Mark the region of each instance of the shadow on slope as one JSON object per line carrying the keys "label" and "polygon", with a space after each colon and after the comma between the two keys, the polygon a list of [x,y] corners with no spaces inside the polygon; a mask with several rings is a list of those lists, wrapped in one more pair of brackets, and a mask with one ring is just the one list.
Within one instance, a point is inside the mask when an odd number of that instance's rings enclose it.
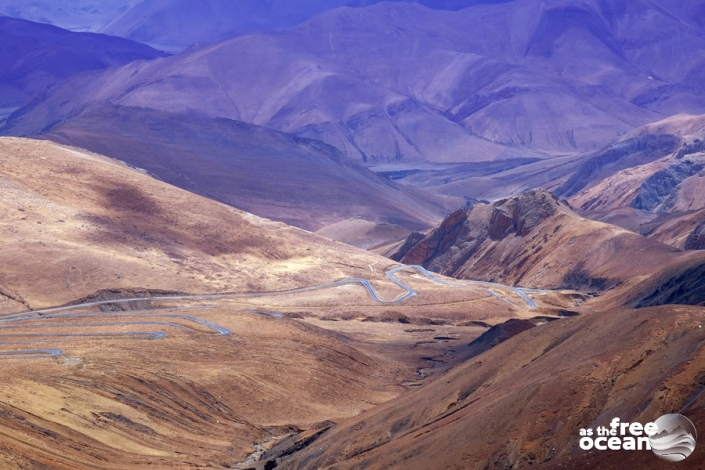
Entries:
{"label": "shadow on slope", "polygon": [[118,159],[145,170],[171,184],[262,216],[312,230],[352,217],[358,217],[375,222],[396,224],[411,230],[425,229],[439,219],[452,201],[399,185],[347,160],[334,148],[322,143],[231,120],[179,115],[141,108],[115,106],[103,104],[90,107],[77,117],[52,129],[43,137],[57,142],[76,146]]}
{"label": "shadow on slope", "polygon": [[[671,306],[634,311],[624,310],[600,314],[599,321],[592,315],[552,322],[526,331],[455,368],[422,388],[412,391],[334,427],[312,445],[279,461],[279,469],[294,470],[333,467],[337,469],[401,469],[456,468],[459,462],[466,468],[498,469],[531,467],[546,462],[565,463],[585,455],[577,448],[580,428],[607,425],[616,415],[626,422],[649,422],[666,413],[677,412],[696,419],[696,426],[704,427],[702,408],[704,399],[700,364],[705,357],[705,331],[697,326],[702,322],[702,308]],[[604,468],[629,468],[633,453],[603,453]],[[687,462],[693,469],[705,463],[705,449],[697,449]],[[640,468],[655,469],[667,468],[660,459],[648,452],[649,457]]]}
{"label": "shadow on slope", "polygon": [[0,108],[20,107],[29,103],[33,96],[46,91],[54,84],[68,77],[82,72],[105,69],[138,60],[151,60],[167,55],[143,44],[126,39],[96,34],[70,32],[57,27],[14,18],[0,16],[0,64]]}
{"label": "shadow on slope", "polygon": [[676,249],[614,226],[585,219],[576,214],[569,205],[547,191],[539,189],[529,191],[519,196],[500,200],[490,204],[481,203],[466,211],[460,210],[453,213],[420,241],[418,235],[408,241],[391,258],[407,264],[421,264],[430,270],[461,279],[470,279],[534,287],[600,291],[633,285],[633,279],[642,276],[650,276],[664,266],[677,262],[684,256]]}

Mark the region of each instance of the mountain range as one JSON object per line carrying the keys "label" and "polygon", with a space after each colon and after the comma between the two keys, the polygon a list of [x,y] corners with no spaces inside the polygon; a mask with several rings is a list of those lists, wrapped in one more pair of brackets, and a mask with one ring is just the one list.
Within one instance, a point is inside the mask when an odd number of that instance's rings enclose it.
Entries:
{"label": "mountain range", "polygon": [[[9,0],[0,0],[0,15],[53,25],[69,30],[98,32],[158,45],[166,50],[177,52],[195,43],[216,41],[247,33],[288,29],[318,13],[344,5],[362,7],[379,2],[375,0],[312,0],[294,3],[281,0],[254,1],[248,0],[235,3],[219,0],[77,0],[65,1],[33,0],[29,1]],[[484,3],[500,3],[508,0],[449,0],[433,1],[424,0],[416,2],[435,9],[456,10]]]}
{"label": "mountain range", "polygon": [[188,190],[260,215],[314,231],[331,224],[355,218],[382,224],[391,224],[411,230],[425,229],[436,223],[450,207],[457,203],[457,198],[447,198],[398,184],[344,158],[338,150],[323,143],[228,119],[188,116],[149,109],[99,103],[88,107],[76,118],[52,128],[43,138],[91,150],[118,159],[145,170],[157,178]]}
{"label": "mountain range", "polygon": [[126,64],[136,60],[148,61],[167,55],[145,45],[125,39],[95,34],[70,32],[56,27],[8,17],[0,17],[0,89],[0,121],[17,108],[28,104],[35,96],[44,94],[55,84],[69,77],[89,71],[101,70]]}
{"label": "mountain range", "polygon": [[[505,197],[538,186],[548,187],[571,175],[570,185],[582,175],[579,166],[611,145],[675,112],[705,113],[705,100],[699,85],[705,59],[696,5],[634,1],[627,6],[610,2],[574,4],[566,0],[544,4],[532,1],[479,4],[456,11],[435,10],[416,3],[380,3],[358,8],[343,7],[324,12],[287,31],[246,35],[192,48],[178,55],[70,77],[10,116],[0,130],[4,135],[43,136],[121,158],[131,132],[144,133],[144,126],[113,133],[115,105],[121,107],[123,116],[144,109],[182,119],[227,119],[323,142],[347,158],[402,183],[402,193],[410,185],[429,208],[409,219],[412,208],[392,213],[370,209],[335,211],[337,215],[311,213],[308,223],[299,215],[279,216],[270,196],[256,203],[241,202],[239,207],[315,230],[358,216],[374,225],[389,224],[408,230],[427,229],[464,200]],[[198,188],[198,169],[192,168],[178,178],[162,175],[186,188]],[[203,132],[192,134],[193,147],[222,139],[202,125]],[[146,166],[156,153],[143,148],[128,157],[133,164]],[[380,245],[385,237],[362,235],[346,239],[365,246]],[[70,130],[83,125],[92,120],[91,135]],[[566,49],[567,44],[581,44],[581,57]],[[665,32],[654,49],[654,28]],[[144,141],[160,142],[158,131]],[[511,37],[496,33],[508,29],[515,31]],[[98,144],[112,139],[114,143],[107,148]],[[395,229],[393,239],[404,234]],[[137,116],[124,119],[137,123]]]}
{"label": "mountain range", "polygon": [[196,43],[213,42],[248,33],[287,29],[319,13],[345,4],[347,0],[310,0],[302,2],[294,2],[283,0],[247,0],[235,2],[224,0],[145,0],[134,5],[100,28],[100,32],[154,45],[169,50],[181,50]]}
{"label": "mountain range", "polygon": [[[0,22],[0,291],[0,467],[11,469],[227,468],[240,470],[397,469],[671,469],[653,452],[581,450],[580,429],[609,426],[612,420],[646,423],[677,412],[705,430],[705,188],[705,8],[700,0],[360,0],[260,1],[186,0],[17,2],[0,0]],[[705,466],[705,446],[697,446],[685,465],[691,469]]]}
{"label": "mountain range", "polygon": [[137,4],[140,0],[80,0],[64,1],[42,0],[0,0],[0,16],[5,16],[28,20],[35,22],[49,24],[73,31],[96,31],[106,24],[115,17],[125,12],[131,7]]}
{"label": "mountain range", "polygon": [[[363,8],[341,7],[321,14],[286,32],[243,36],[191,50],[169,59],[98,74],[80,86],[70,83],[16,119],[9,131],[28,136],[76,114],[88,101],[106,101],[117,104],[234,119],[324,141],[352,158],[368,162],[457,162],[490,160],[512,156],[596,150],[642,125],[679,112],[705,113],[705,100],[701,86],[705,60],[700,30],[680,2],[593,2],[577,4],[564,0],[547,4],[535,0],[475,6],[454,12],[433,10],[414,3],[382,3]],[[68,94],[71,98],[60,107],[55,100]],[[582,44],[578,57],[568,44]],[[511,28],[512,36],[500,33]]]}

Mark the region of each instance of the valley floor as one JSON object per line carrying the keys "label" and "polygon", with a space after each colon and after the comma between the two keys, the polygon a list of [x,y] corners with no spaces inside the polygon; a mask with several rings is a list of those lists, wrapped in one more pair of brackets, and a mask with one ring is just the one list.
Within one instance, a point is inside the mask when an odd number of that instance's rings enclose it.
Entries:
{"label": "valley floor", "polygon": [[325,428],[415,388],[466,359],[469,344],[492,325],[511,318],[540,316],[542,308],[569,307],[570,295],[536,291],[523,294],[518,289],[442,279],[421,270],[409,267],[389,271],[388,283],[359,279],[276,293],[197,295],[109,295],[66,306],[0,316],[0,354],[7,379],[0,398],[1,464],[11,468],[57,468],[179,468],[202,465],[235,468],[263,442],[265,450],[283,437]]}

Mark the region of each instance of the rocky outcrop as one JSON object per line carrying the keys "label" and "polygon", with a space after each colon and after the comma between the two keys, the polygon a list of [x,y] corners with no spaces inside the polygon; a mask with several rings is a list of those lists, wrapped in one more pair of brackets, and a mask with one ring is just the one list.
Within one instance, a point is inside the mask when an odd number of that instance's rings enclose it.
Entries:
{"label": "rocky outcrop", "polygon": [[464,210],[459,210],[452,213],[442,222],[440,226],[410,249],[406,255],[400,259],[406,264],[423,264],[432,259],[442,254],[453,245],[461,232],[464,228],[468,215]]}
{"label": "rocky outcrop", "polygon": [[685,244],[685,250],[705,250],[705,222],[702,222],[693,230],[687,238]]}
{"label": "rocky outcrop", "polygon": [[523,237],[527,235],[536,227],[541,223],[553,216],[561,205],[568,206],[555,195],[547,191],[538,189],[530,191],[517,198],[514,210],[514,219],[516,223],[516,234]]}
{"label": "rocky outcrop", "polygon": [[686,156],[691,155],[702,152],[705,152],[705,140],[697,139],[697,138],[691,143],[687,143],[682,146],[679,150],[676,155],[676,159],[681,159]]}
{"label": "rocky outcrop", "polygon": [[[542,222],[555,214],[560,206],[565,204],[553,194],[542,189],[534,189],[519,196],[500,200],[492,204],[477,204],[466,210],[458,210],[449,215],[439,226],[426,236],[418,232],[410,234],[402,246],[391,257],[394,261],[436,267],[446,274],[459,268],[476,250],[485,240],[498,241],[513,236],[524,237]],[[435,265],[431,264],[438,259]]]}
{"label": "rocky outcrop", "polygon": [[447,275],[456,275],[466,263],[478,256],[492,256],[491,246],[504,240],[526,237],[539,225],[556,214],[561,206],[568,210],[568,206],[548,191],[536,188],[519,196],[500,200],[491,204],[479,204],[468,210],[458,210],[447,217],[440,225],[421,240],[413,243],[419,237],[411,235],[392,258],[407,264],[418,264]]}
{"label": "rocky outcrop", "polygon": [[596,179],[602,179],[623,169],[639,164],[651,162],[675,152],[681,144],[681,140],[673,135],[663,134],[647,134],[620,141],[599,152],[584,162],[572,176],[560,187],[556,190],[557,194],[563,197],[570,197],[578,193]]}
{"label": "rocky outcrop", "polygon": [[635,276],[651,276],[655,270],[669,263],[680,250],[615,226],[586,219],[575,213],[567,203],[548,191],[536,189],[520,195],[485,204],[478,204],[468,211],[457,211],[410,249],[401,259],[401,263],[423,265],[427,270],[460,279],[469,279],[509,285],[553,289],[571,289],[593,293],[617,290]]}
{"label": "rocky outcrop", "polygon": [[[516,232],[516,223],[514,219],[512,211],[506,209],[512,209],[501,206],[497,206],[493,210],[488,229],[488,234],[491,239],[495,240],[499,240],[504,238],[510,234]],[[509,206],[514,205],[510,203]]]}
{"label": "rocky outcrop", "polygon": [[534,228],[543,221],[555,214],[561,201],[554,195],[541,189],[528,192],[517,198],[512,198],[497,202],[494,206],[488,230],[489,237],[494,240],[500,240],[512,234],[525,237]]}
{"label": "rocky outcrop", "polygon": [[395,253],[390,256],[391,259],[398,262],[415,246],[425,238],[425,236],[423,233],[414,231],[408,235],[404,243]]}
{"label": "rocky outcrop", "polygon": [[655,173],[644,181],[640,188],[636,197],[630,204],[631,207],[642,210],[659,213],[666,213],[671,207],[679,185],[688,178],[697,174],[705,168],[705,162],[697,160],[688,159],[680,162]]}

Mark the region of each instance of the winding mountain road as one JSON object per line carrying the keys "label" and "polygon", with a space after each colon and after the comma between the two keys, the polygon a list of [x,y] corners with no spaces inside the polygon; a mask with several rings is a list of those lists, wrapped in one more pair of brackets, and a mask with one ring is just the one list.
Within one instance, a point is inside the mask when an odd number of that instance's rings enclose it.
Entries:
{"label": "winding mountain road", "polygon": [[[465,281],[467,282],[480,285],[493,287],[497,287],[511,290],[525,301],[530,309],[536,308],[537,306],[535,302],[525,293],[527,292],[544,293],[548,292],[544,290],[517,288],[518,287],[507,286],[495,283],[480,281]],[[516,306],[514,303],[504,298],[500,295],[488,288],[487,291],[494,296],[506,301]]]}
{"label": "winding mountain road", "polygon": [[[361,278],[348,278],[311,287],[262,293],[152,296],[89,302],[73,305],[43,309],[7,315],[0,317],[0,340],[15,338],[44,338],[35,340],[21,341],[0,341],[0,346],[21,345],[31,345],[36,346],[43,343],[60,343],[88,337],[130,337],[134,339],[149,340],[166,338],[168,333],[153,331],[119,332],[51,333],[11,333],[12,330],[75,328],[113,327],[130,325],[167,327],[187,330],[197,334],[230,335],[231,331],[214,323],[199,318],[195,316],[165,312],[189,310],[201,310],[211,307],[154,309],[119,312],[77,312],[76,310],[112,304],[156,300],[208,300],[239,297],[256,297],[291,294],[335,287],[350,284],[361,284],[374,302],[389,304],[400,303],[417,294],[416,290],[395,277],[395,273],[404,270],[415,270],[433,282],[450,286],[461,287],[475,284],[485,286],[490,294],[515,306],[514,302],[493,291],[489,287],[508,289],[524,300],[530,309],[536,307],[535,303],[525,292],[546,292],[534,289],[526,289],[479,281],[466,281],[448,282],[438,278],[421,266],[415,265],[401,265],[387,271],[386,276],[396,285],[407,292],[394,299],[385,301],[379,297],[369,280]],[[32,359],[54,357],[62,355],[63,351],[59,349],[22,349],[16,350],[0,351],[0,359]],[[106,319],[104,322],[56,323],[33,323],[38,320],[45,321],[51,319]],[[168,321],[126,321],[122,319],[143,318],[163,319]],[[181,320],[185,323],[198,325],[202,328],[194,328],[173,320]]]}

